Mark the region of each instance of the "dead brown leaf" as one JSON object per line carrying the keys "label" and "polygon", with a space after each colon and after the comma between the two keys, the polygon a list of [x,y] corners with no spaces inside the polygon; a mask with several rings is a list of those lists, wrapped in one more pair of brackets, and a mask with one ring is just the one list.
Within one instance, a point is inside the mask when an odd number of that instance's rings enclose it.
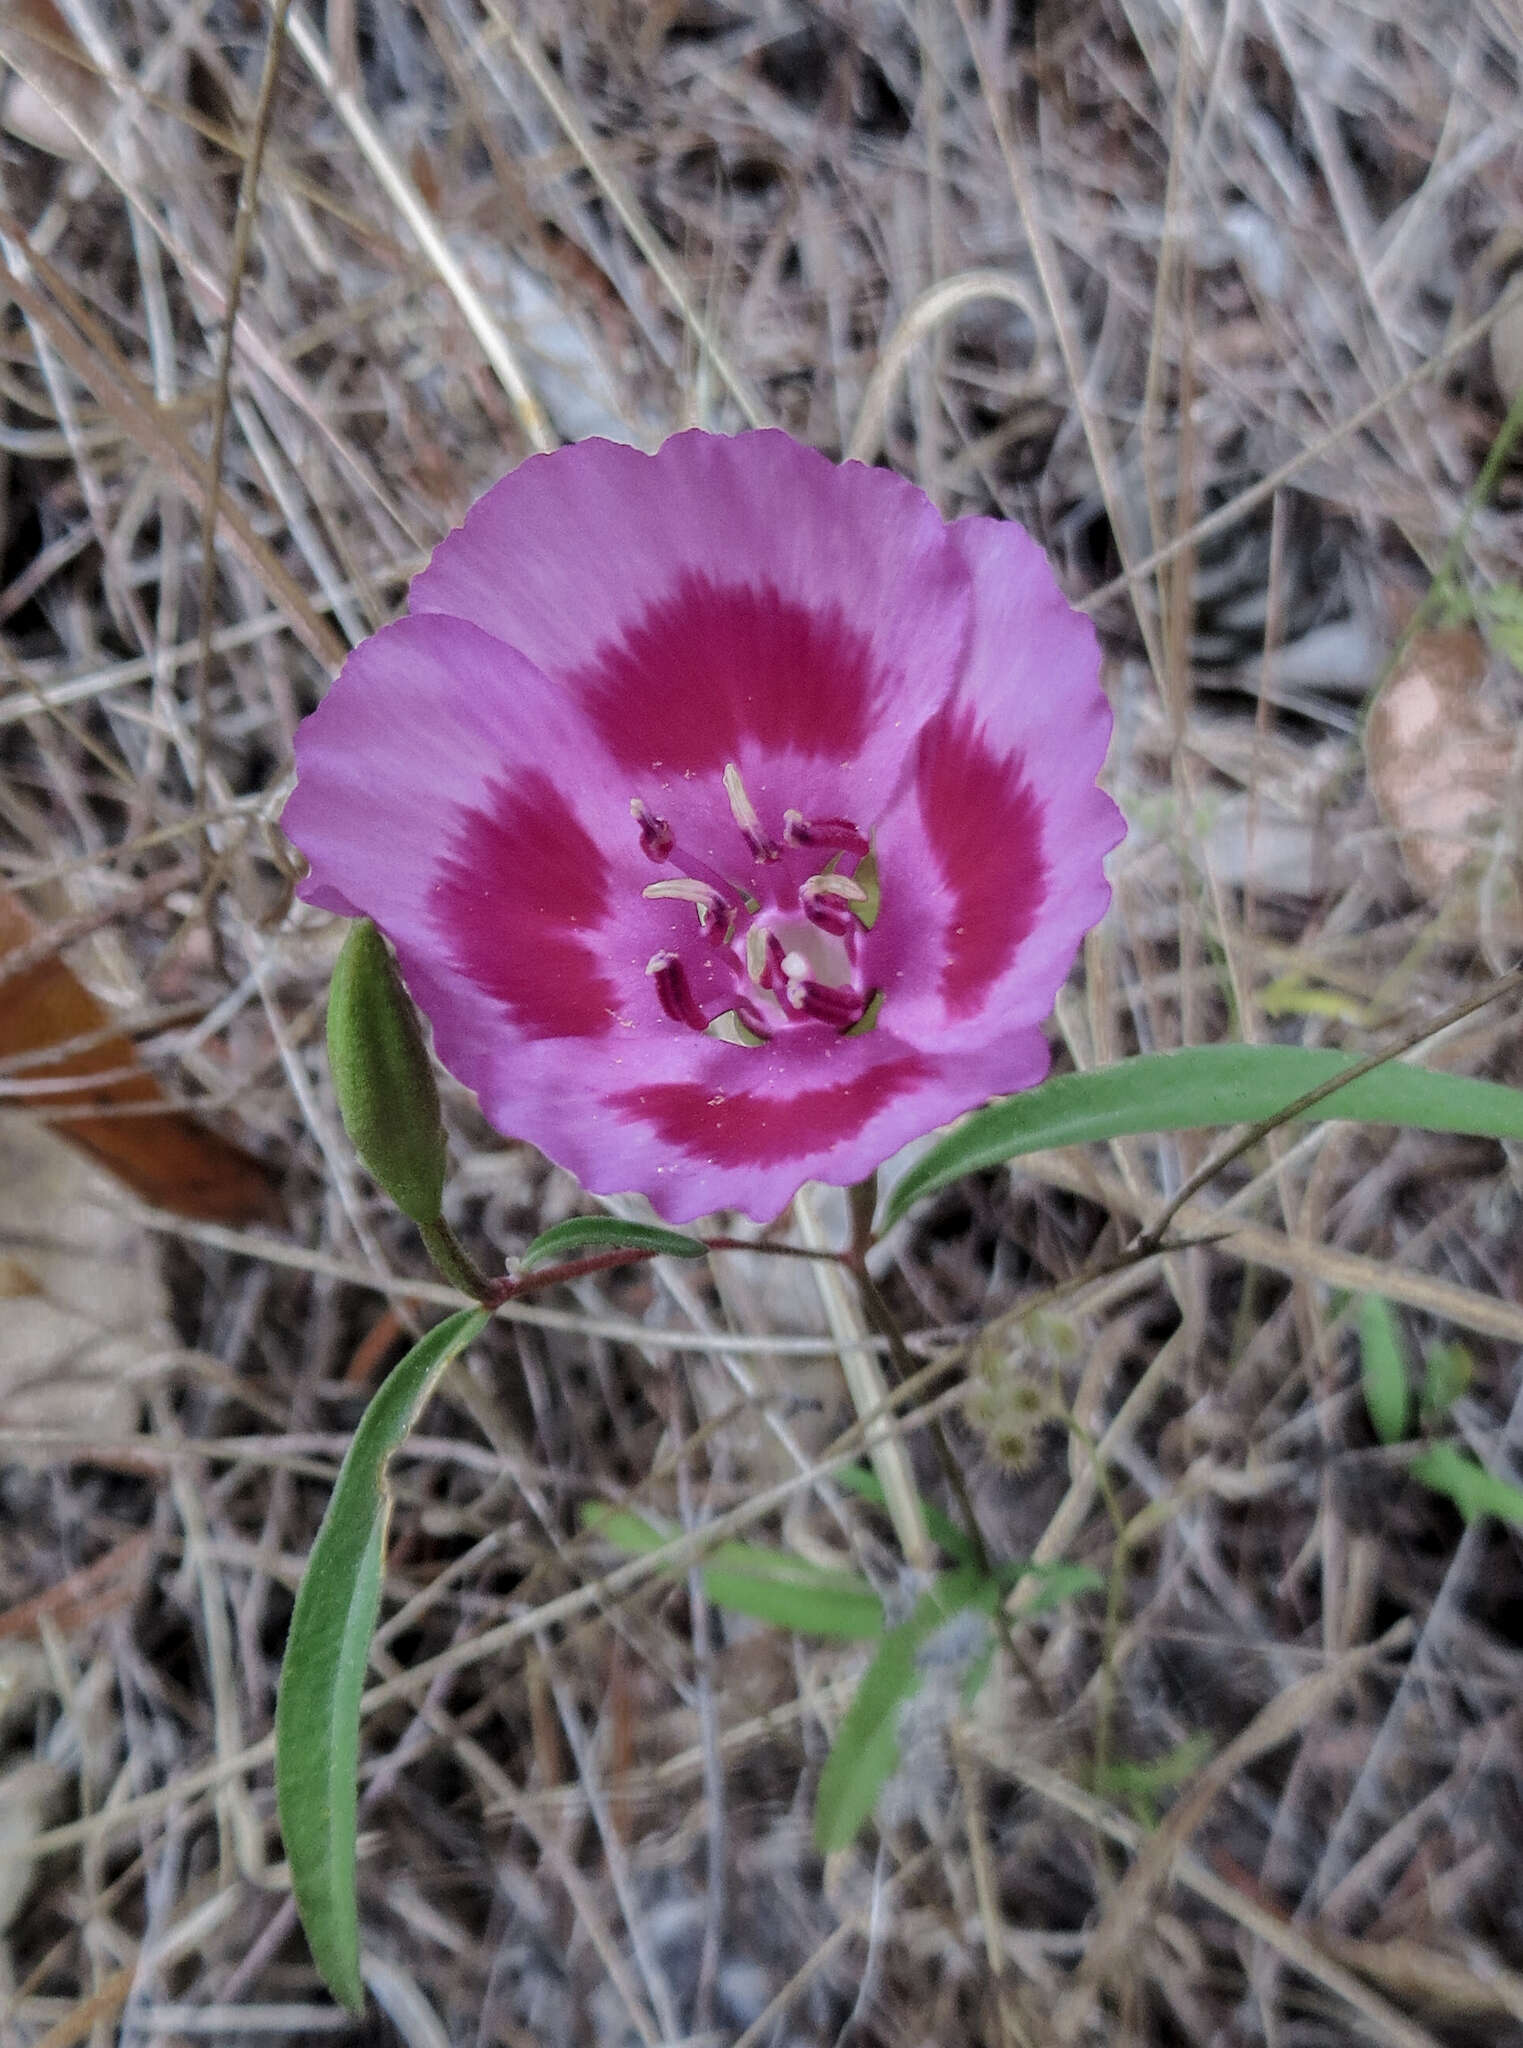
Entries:
{"label": "dead brown leaf", "polygon": [[1418,632],[1376,700],[1366,725],[1365,748],[1370,785],[1384,819],[1393,831],[1409,881],[1417,894],[1437,905],[1450,895],[1462,873],[1487,853],[1491,826],[1503,805],[1514,740],[1504,718],[1480,693],[1488,663],[1486,647],[1474,628],[1468,626]]}
{"label": "dead brown leaf", "polygon": [[[42,1098],[46,1107],[71,1111],[53,1118],[53,1128],[151,1204],[199,1220],[234,1224],[280,1221],[283,1208],[266,1170],[251,1155],[180,1111],[150,1107],[164,1100],[163,1091],[125,1035],[102,1035],[110,1020],[104,1007],[56,954],[42,951],[43,932],[14,895],[0,889],[0,961],[26,950],[30,963],[8,979],[0,1006],[0,1059],[13,1059],[94,1035],[90,1046],[24,1069],[29,1082],[58,1080],[59,1094]],[[121,1115],[121,1109],[140,1107],[146,1113]]]}

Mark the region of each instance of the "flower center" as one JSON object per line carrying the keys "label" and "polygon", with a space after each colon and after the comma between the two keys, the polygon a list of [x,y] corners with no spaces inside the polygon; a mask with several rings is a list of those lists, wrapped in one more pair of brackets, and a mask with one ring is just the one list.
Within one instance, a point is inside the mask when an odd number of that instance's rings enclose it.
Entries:
{"label": "flower center", "polygon": [[876,885],[868,838],[851,822],[838,816],[812,820],[793,808],[784,812],[780,837],[769,835],[733,763],[724,769],[723,786],[748,866],[743,882],[691,855],[679,844],[672,826],[636,797],[630,806],[647,858],[672,872],[644,888],[644,897],[692,906],[697,929],[684,918],[671,945],[653,955],[646,969],[662,1007],[672,1020],[746,1045],[764,1042],[792,1024],[823,1023],[841,1032],[870,1029],[876,1021],[882,992],[866,987],[860,957],[862,935],[877,914]]}

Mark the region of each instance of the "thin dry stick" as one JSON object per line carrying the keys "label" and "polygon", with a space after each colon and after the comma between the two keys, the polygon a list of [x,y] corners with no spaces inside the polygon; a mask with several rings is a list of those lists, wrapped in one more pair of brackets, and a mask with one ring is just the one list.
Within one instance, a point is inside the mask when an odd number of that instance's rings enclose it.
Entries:
{"label": "thin dry stick", "polygon": [[[56,352],[120,423],[125,433],[172,474],[196,504],[203,504],[210,485],[200,458],[148,395],[57,271],[27,243],[22,225],[0,209],[0,228],[18,244],[22,257],[55,294],[56,306],[12,267],[5,286],[9,294],[42,329]],[[338,668],[347,650],[266,542],[254,530],[240,508],[229,502],[223,508],[221,525],[270,594],[285,611],[291,627],[325,667]]]}
{"label": "thin dry stick", "polygon": [[[1300,1971],[1342,1999],[1364,2023],[1367,2032],[1389,2048],[1441,2048],[1434,2036],[1414,2023],[1368,1986],[1353,1970],[1327,1956],[1315,1940],[1219,1876],[1193,1852],[1185,1848],[1175,1853],[1169,1875],[1216,1911],[1230,1918]],[[1148,1840],[1144,1830],[1046,1765],[997,1743],[981,1744],[987,1761],[1053,1804],[1135,1853]]]}
{"label": "thin dry stick", "polygon": [[1295,1683],[1270,1701],[1228,1746],[1204,1768],[1142,1848],[1088,1941],[1082,1966],[1053,2016],[1058,2040],[1072,2042],[1085,2027],[1105,1979],[1138,1934],[1168,1876],[1175,1859],[1237,1776],[1259,1757],[1304,1732],[1361,1673],[1410,1641],[1413,1630],[1405,1617],[1378,1641]]}
{"label": "thin dry stick", "polygon": [[455,302],[507,396],[527,441],[539,453],[557,447],[559,441],[503,330],[490,315],[479,293],[452,251],[413,183],[404,173],[361,100],[337,78],[320,38],[299,8],[290,14],[289,37],[353,138],[377,178]]}
{"label": "thin dry stick", "polygon": [[1369,425],[1412,388],[1438,374],[1487,335],[1503,308],[1500,304],[1463,329],[1429,359],[1421,363],[1229,501],[1149,553],[1086,597],[1079,607],[1087,612],[1097,611],[1163,565],[1206,540],[1231,529],[1306,468]]}
{"label": "thin dry stick", "polygon": [[1052,239],[1041,216],[1021,145],[1012,129],[999,81],[990,74],[984,35],[973,17],[970,0],[953,0],[974,62],[989,116],[1047,304],[1125,574],[1124,585],[1136,595],[1134,610],[1152,670],[1162,690],[1165,670],[1156,621],[1137,587],[1136,546],[1128,504],[1118,473],[1107,426],[1086,395],[1085,369],[1080,356],[1076,316]]}
{"label": "thin dry stick", "polygon": [[532,38],[521,31],[500,0],[486,0],[486,5],[518,63],[529,76],[627,232],[670,297],[694,339],[750,426],[768,425],[768,412],[747,378],[717,339],[694,303],[668,253],[641,214]]}
{"label": "thin dry stick", "polygon": [[[208,808],[207,765],[210,742],[210,670],[216,571],[215,540],[222,498],[222,477],[230,382],[239,310],[257,213],[258,188],[273,106],[290,0],[274,0],[248,151],[241,176],[214,387],[210,449],[207,461],[207,484],[202,507],[200,608],[196,701],[195,801],[198,812]],[[203,868],[213,854],[208,833],[202,832]]]}
{"label": "thin dry stick", "polygon": [[896,383],[916,345],[964,307],[987,297],[1005,301],[1025,312],[1037,337],[1026,381],[1039,383],[1042,321],[1032,290],[1014,274],[991,269],[975,269],[935,282],[916,297],[884,346],[863,395],[855,427],[845,451],[846,460],[869,461],[880,449],[888,406]]}

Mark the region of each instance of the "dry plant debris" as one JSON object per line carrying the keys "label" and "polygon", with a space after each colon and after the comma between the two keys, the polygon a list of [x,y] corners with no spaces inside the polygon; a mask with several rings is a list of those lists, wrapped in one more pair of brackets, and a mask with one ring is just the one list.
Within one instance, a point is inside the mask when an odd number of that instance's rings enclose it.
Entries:
{"label": "dry plant debris", "polygon": [[[1041,1156],[938,1197],[888,1240],[879,1279],[942,1375],[902,1423],[923,1491],[942,1497],[922,1421],[938,1403],[1001,1554],[1093,1564],[1111,1596],[1021,1618],[1012,1661],[895,1800],[896,1825],[821,1866],[808,1847],[811,1792],[862,1657],[711,1614],[667,1577],[604,1597],[612,1554],[577,1531],[590,1497],[694,1527],[775,1493],[756,1535],[903,1590],[882,1519],[819,1480],[815,1463],[849,1416],[827,1303],[789,1262],[613,1275],[501,1318],[396,1463],[397,1509],[361,1785],[361,1894],[372,2018],[351,2027],[319,1996],[281,1879],[267,1735],[289,1601],[370,1372],[441,1299],[409,1230],[362,1180],[337,1130],[321,1040],[337,928],[290,905],[291,863],[276,831],[295,726],[344,648],[389,616],[419,559],[489,479],[549,439],[768,422],[913,475],[945,510],[1022,517],[1102,628],[1118,725],[1111,781],[1132,822],[1111,911],[1059,1013],[1064,1055],[1078,1065],[1235,1034],[1365,1049],[1481,990],[1517,944],[1497,879],[1515,870],[1523,678],[1493,645],[1483,697],[1421,717],[1361,719],[1515,396],[1523,34],[1506,0],[1116,0],[975,7],[970,0],[421,0],[281,9],[253,0],[19,0],[0,11],[0,876],[171,1105],[260,1157],[287,1199],[284,1228],[117,1211],[131,1259],[152,1244],[171,1323],[112,1338],[144,1426],[64,1415],[64,1437],[12,1443],[0,1475],[0,2039],[20,2045],[325,2036],[418,2043],[658,2042],[1503,2044],[1523,2025],[1523,1580],[1516,1529],[1460,1518],[1375,1441],[1361,1406],[1349,1296],[1383,1290],[1418,1334],[1467,1346],[1458,1438],[1503,1480],[1523,1473],[1518,1163],[1494,1145],[1326,1126],[1273,1143],[1197,1196],[1178,1224],[1231,1236],[1083,1292],[1074,1350],[1042,1358],[1043,1424],[1012,1466],[955,1412],[967,1329],[1003,1316],[1013,1357],[1025,1297],[1103,1263],[1205,1156],[1175,1140]],[[577,1205],[577,1190],[449,1094],[452,1225],[505,1257]],[[1523,561],[1523,471],[1512,461],[1470,523],[1461,568],[1477,619]],[[1436,1060],[1523,1083],[1515,1003],[1455,1028]],[[50,1225],[5,1211],[0,1266],[16,1294]],[[14,1050],[0,1064],[8,1119],[53,1122]],[[1448,819],[1423,794],[1456,748]]]}

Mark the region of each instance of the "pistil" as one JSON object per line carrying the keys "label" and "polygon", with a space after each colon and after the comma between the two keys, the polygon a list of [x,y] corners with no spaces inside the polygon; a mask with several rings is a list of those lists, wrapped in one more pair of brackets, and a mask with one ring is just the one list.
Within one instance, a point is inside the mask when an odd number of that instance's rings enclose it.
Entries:
{"label": "pistil", "polygon": [[674,828],[638,797],[629,805],[647,858],[678,871],[644,887],[644,899],[691,904],[710,951],[704,986],[727,968],[734,981],[733,995],[710,1015],[698,1001],[681,954],[666,948],[653,955],[646,969],[665,1015],[687,1027],[750,1043],[766,1042],[786,1020],[818,1022],[841,1032],[871,1029],[882,1005],[882,990],[859,987],[858,943],[871,921],[863,906],[876,905],[876,878],[834,871],[841,856],[870,857],[869,839],[849,820],[837,817],[808,820],[797,810],[786,811],[782,844],[768,836],[734,762],[721,775],[732,817],[754,862],[778,864],[789,849],[826,849],[832,855],[822,870],[794,883],[796,868],[751,892],[679,847]]}
{"label": "pistil", "polygon": [[639,828],[642,850],[653,862],[660,864],[669,859],[675,844],[675,835],[668,821],[655,815],[639,796],[630,799],[630,811]]}

